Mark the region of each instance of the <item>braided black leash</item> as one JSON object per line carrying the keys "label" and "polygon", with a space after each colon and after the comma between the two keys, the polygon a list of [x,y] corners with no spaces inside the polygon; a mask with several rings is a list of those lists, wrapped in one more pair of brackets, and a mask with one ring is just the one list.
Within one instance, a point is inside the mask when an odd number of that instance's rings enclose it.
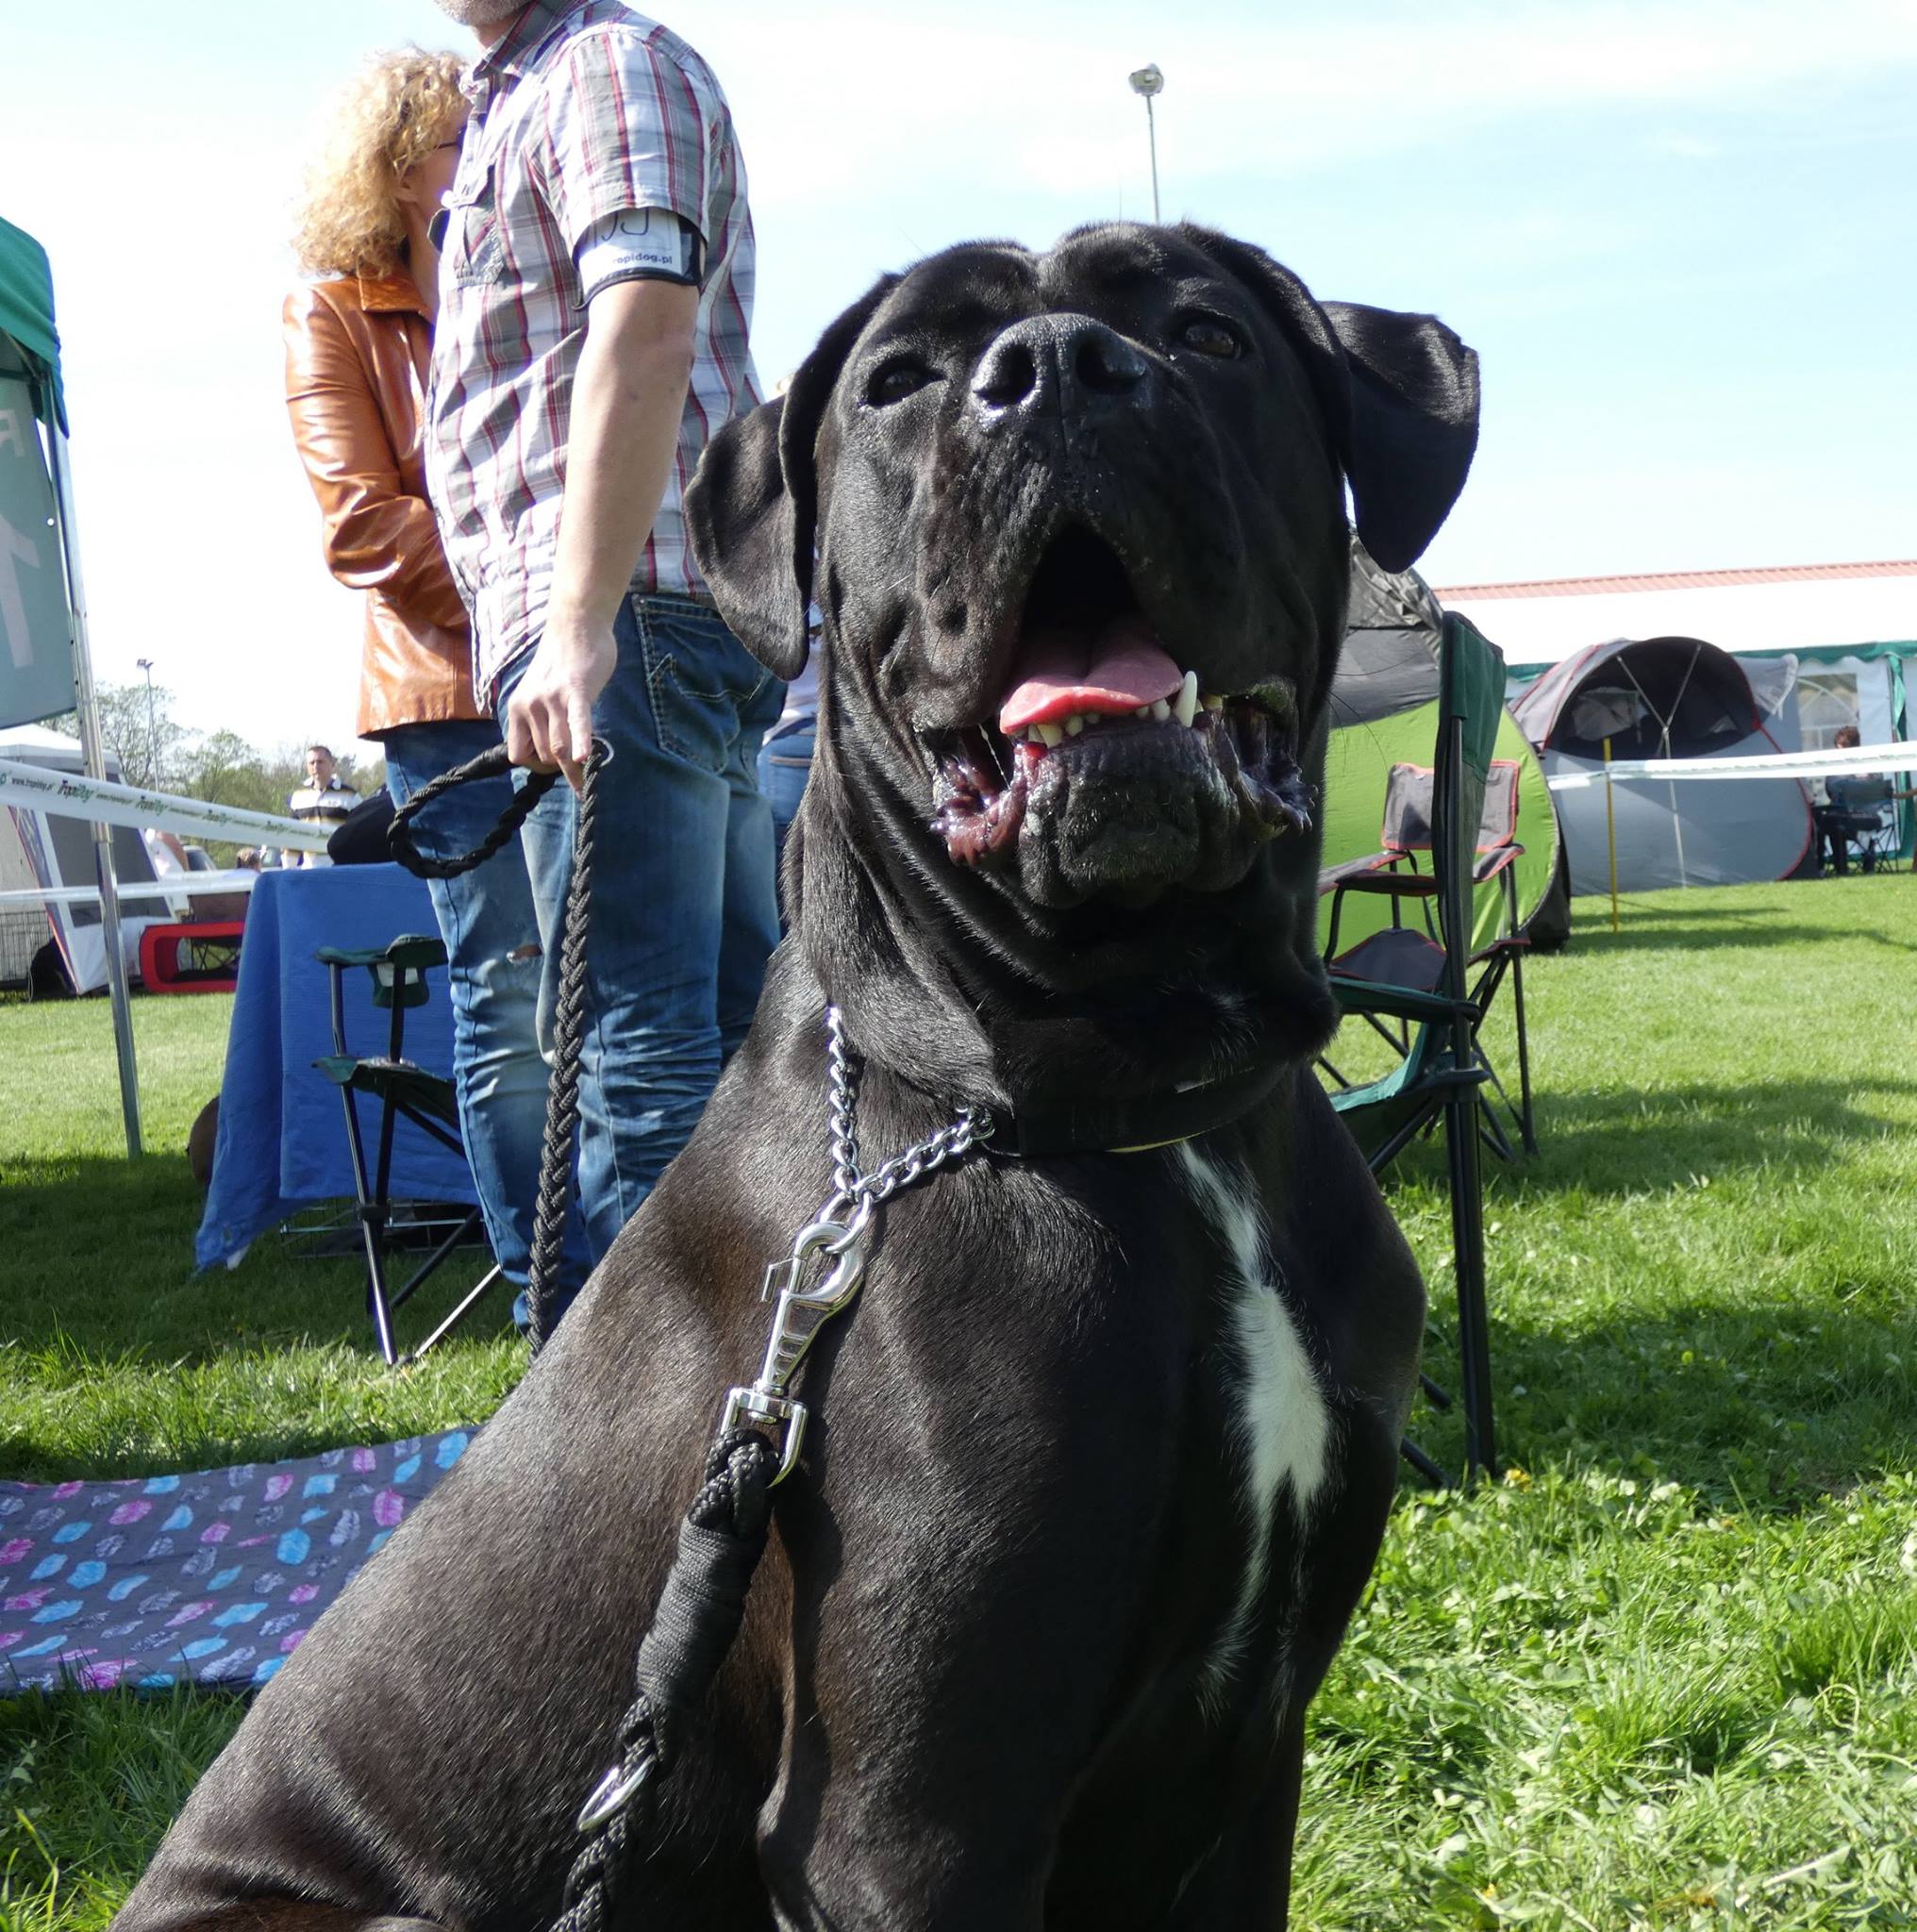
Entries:
{"label": "braided black leash", "polygon": [[721,1435],[707,1456],[704,1483],[680,1527],[677,1550],[635,1666],[636,1695],[618,1724],[616,1762],[583,1807],[577,1824],[586,1839],[566,1877],[562,1907],[551,1932],[599,1932],[616,1908],[634,1833],[652,1821],[656,1776],[670,1771],[678,1724],[704,1704],[741,1628],[749,1587],[767,1542],[771,1491],[780,1461],[772,1440],[758,1428],[741,1427]]}
{"label": "braided black leash", "polygon": [[[563,915],[554,1044],[527,1280],[528,1337],[535,1356],[547,1340],[550,1299],[561,1257],[572,1178],[573,1145],[578,1116],[579,1065],[586,1013],[585,953],[600,773],[609,754],[603,741],[595,741],[588,755],[576,814],[574,855]],[[512,768],[503,744],[433,779],[396,811],[388,834],[392,858],[419,877],[447,879],[470,872],[503,848],[558,779],[559,773],[530,773],[494,827],[475,848],[456,857],[439,858],[420,852],[412,823],[433,800],[458,785],[508,775]]]}
{"label": "braided black leash", "polygon": [[586,949],[600,774],[608,755],[604,741],[595,741],[588,755],[576,810],[574,856],[564,909],[546,1116],[528,1269],[528,1337],[535,1357],[547,1341],[550,1298],[561,1260],[568,1204],[572,1187],[572,1158],[579,1108],[580,1060],[586,1020]]}
{"label": "braided black leash", "polygon": [[[495,826],[477,846],[461,855],[442,858],[420,852],[411,828],[412,821],[437,798],[458,785],[508,775],[512,767],[504,743],[434,778],[396,810],[388,831],[389,847],[394,859],[418,877],[446,879],[461,875],[494,855],[509,841],[559,777],[558,772],[530,773]],[[591,756],[596,758],[600,748],[596,743]]]}
{"label": "braided black leash", "polygon": [[[584,1841],[568,1871],[554,1932],[602,1932],[617,1906],[638,1832],[654,1821],[657,1779],[671,1769],[678,1726],[705,1703],[741,1629],[750,1585],[769,1537],[771,1491],[795,1465],[807,1411],[787,1391],[822,1324],[851,1306],[864,1267],[862,1240],[876,1204],[969,1153],[992,1132],[990,1114],[961,1108],[955,1122],[868,1174],[861,1171],[853,1118],[857,1075],[836,1008],[826,1009],[835,1193],[816,1221],[797,1235],[792,1259],[768,1269],[766,1291],[779,1305],[759,1379],[729,1392],[725,1420],[705,1460],[702,1485],[687,1512],[652,1623],[636,1654],[635,1694],[616,1726],[616,1758],[579,1813],[576,1827]],[[585,1017],[585,962],[599,775],[608,753],[595,741],[585,765],[564,915],[553,1058],[528,1280],[529,1327],[535,1354],[546,1339],[546,1298],[560,1259],[571,1177]],[[395,815],[389,838],[394,858],[420,876],[450,878],[476,867],[508,841],[558,774],[533,774],[482,844],[453,859],[430,858],[419,852],[410,826],[422,809],[453,786],[507,773],[504,746],[430,782]],[[826,1282],[808,1289],[797,1271],[822,1250],[837,1260]]]}

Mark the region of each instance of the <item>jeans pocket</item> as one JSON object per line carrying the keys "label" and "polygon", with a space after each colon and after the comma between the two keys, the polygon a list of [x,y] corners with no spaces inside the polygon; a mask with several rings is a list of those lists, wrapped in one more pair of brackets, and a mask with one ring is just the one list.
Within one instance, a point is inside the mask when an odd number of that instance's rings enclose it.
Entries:
{"label": "jeans pocket", "polygon": [[749,711],[773,681],[771,674],[751,658],[716,615],[695,606],[675,607],[653,598],[634,597],[632,607],[643,657],[654,724],[661,750],[715,774],[723,771],[734,754]]}

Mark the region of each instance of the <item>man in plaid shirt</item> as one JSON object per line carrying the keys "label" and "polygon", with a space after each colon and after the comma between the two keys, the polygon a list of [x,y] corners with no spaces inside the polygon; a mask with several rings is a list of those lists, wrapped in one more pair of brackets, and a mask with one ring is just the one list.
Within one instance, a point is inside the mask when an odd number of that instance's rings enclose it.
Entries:
{"label": "man in plaid shirt", "polygon": [[[754,241],[742,160],[725,98],[706,62],[676,35],[613,0],[441,0],[441,8],[474,30],[482,51],[463,84],[474,108],[446,210],[430,404],[428,478],[450,564],[473,613],[476,685],[494,704],[515,765],[562,769],[575,787],[595,737],[613,753],[602,773],[581,1096],[580,1191],[595,1262],[692,1131],[723,1063],[747,1028],[777,926],[770,814],[756,787],[755,758],[783,692],[721,623],[690,554],[682,497],[710,431],[759,400],[748,346]],[[558,920],[570,861],[575,791],[562,786],[529,819],[523,839],[545,947],[542,1032],[556,993]]]}

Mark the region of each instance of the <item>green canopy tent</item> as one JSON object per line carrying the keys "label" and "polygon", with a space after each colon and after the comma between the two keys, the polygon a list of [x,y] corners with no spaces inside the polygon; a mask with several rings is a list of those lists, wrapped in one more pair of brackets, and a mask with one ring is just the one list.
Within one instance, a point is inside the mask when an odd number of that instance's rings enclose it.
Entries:
{"label": "green canopy tent", "polygon": [[[25,231],[0,218],[0,727],[34,723],[74,708],[77,712],[85,771],[96,780],[107,776],[90,656],[85,601],[75,537],[67,415],[50,266],[45,251]],[[125,1125],[129,1155],[141,1153],[138,1084],[110,828],[92,826],[104,947],[113,1009]]]}

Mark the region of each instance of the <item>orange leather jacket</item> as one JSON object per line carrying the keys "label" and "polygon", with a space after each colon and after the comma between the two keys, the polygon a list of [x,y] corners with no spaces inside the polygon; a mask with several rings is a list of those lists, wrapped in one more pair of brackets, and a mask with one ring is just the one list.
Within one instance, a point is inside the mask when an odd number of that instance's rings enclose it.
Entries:
{"label": "orange leather jacket", "polygon": [[432,328],[412,279],[403,268],[386,278],[352,276],[299,287],[285,303],[286,391],[295,441],[323,515],[325,560],[339,582],[368,592],[358,731],[371,737],[398,724],[483,717],[473,691],[467,614],[443,556],[425,483],[423,433]]}

